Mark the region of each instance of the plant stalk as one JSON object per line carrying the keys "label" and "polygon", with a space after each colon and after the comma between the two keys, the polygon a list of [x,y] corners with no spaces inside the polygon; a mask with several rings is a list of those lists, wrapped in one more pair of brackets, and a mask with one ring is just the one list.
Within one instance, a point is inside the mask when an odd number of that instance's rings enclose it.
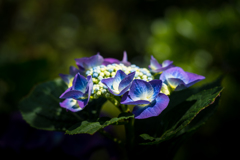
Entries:
{"label": "plant stalk", "polygon": [[134,120],[136,119],[132,118],[129,118],[128,121],[129,122],[125,124],[126,141],[126,148],[128,153],[132,151],[134,148],[135,142],[134,127]]}

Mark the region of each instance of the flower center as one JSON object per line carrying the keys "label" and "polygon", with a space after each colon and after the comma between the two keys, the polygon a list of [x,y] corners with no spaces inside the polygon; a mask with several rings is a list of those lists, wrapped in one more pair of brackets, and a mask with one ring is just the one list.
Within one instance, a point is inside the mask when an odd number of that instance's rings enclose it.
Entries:
{"label": "flower center", "polygon": [[[99,96],[104,95],[106,96],[107,93],[109,93],[106,86],[102,83],[101,82],[102,79],[111,78],[115,77],[116,73],[118,70],[122,70],[125,74],[128,74],[132,72],[136,72],[135,75],[134,79],[141,79],[146,81],[150,81],[153,80],[153,77],[149,70],[145,68],[141,68],[135,65],[127,66],[126,66],[123,64],[122,63],[118,64],[113,63],[106,66],[102,65],[96,66],[87,70],[85,73],[88,77],[90,75],[92,76],[93,84],[93,90],[91,96],[92,97],[98,98]],[[118,94],[119,93],[118,86],[116,87],[113,86],[113,90]]]}

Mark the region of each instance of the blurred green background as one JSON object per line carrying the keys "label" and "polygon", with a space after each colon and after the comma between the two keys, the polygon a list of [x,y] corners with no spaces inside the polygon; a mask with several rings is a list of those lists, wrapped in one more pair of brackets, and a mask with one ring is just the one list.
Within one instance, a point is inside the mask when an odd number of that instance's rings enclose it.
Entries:
{"label": "blurred green background", "polygon": [[240,101],[239,91],[240,87],[239,65],[240,53],[240,1],[228,0],[230,1],[216,0],[209,1],[179,0],[162,1],[148,0],[125,0],[121,1],[103,0],[90,0],[86,1],[70,0],[1,0],[0,5],[0,112],[1,128],[0,137],[9,125],[7,121],[11,113],[18,110],[17,106],[19,101],[28,94],[32,87],[36,84],[57,78],[59,73],[67,74],[70,65],[76,66],[74,59],[93,55],[99,52],[104,58],[111,57],[121,60],[124,49],[128,54],[128,60],[133,63],[142,67],[148,67],[151,54],[160,62],[167,59],[173,60],[175,65],[182,67],[186,71],[203,75],[207,78],[195,86],[201,85],[212,81],[222,74],[226,76],[222,84],[225,88],[222,94],[219,106],[216,112],[205,125],[200,128],[178,151],[175,160],[206,159],[216,159],[225,156],[231,159],[238,155],[238,148],[233,147],[240,142],[237,127],[239,125]]}

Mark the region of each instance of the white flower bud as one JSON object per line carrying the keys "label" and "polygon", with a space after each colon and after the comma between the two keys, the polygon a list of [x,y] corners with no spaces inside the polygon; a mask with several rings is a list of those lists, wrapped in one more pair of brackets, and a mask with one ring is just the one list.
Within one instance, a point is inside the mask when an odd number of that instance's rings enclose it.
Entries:
{"label": "white flower bud", "polygon": [[107,98],[109,98],[111,96],[110,93],[106,93],[105,96]]}
{"label": "white flower bud", "polygon": [[100,72],[99,75],[103,77],[104,77],[104,73],[102,72]]}
{"label": "white flower bud", "polygon": [[95,84],[99,82],[98,79],[94,78],[92,78],[93,83],[95,83]]}
{"label": "white flower bud", "polygon": [[97,93],[97,96],[101,96],[101,91],[97,91],[96,95]]}
{"label": "white flower bud", "polygon": [[107,71],[104,72],[105,76],[109,77],[110,75],[111,74]]}
{"label": "white flower bud", "polygon": [[111,75],[113,78],[116,74],[116,72],[112,72]]}
{"label": "white flower bud", "polygon": [[147,79],[147,76],[145,75],[142,76],[143,79]]}

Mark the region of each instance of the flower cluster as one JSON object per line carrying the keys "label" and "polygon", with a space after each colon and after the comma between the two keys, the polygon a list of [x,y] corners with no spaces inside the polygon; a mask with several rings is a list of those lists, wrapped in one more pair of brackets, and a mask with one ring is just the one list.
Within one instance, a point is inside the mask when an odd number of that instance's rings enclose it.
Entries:
{"label": "flower cluster", "polygon": [[[70,66],[70,75],[60,74],[61,78],[65,81],[69,88],[59,97],[66,100],[60,102],[60,106],[74,112],[79,111],[86,107],[89,101],[100,97],[104,97],[108,99],[114,99],[114,97],[119,97],[122,99],[116,104],[127,105],[135,105],[132,112],[135,116],[136,119],[142,119],[157,116],[168,106],[169,100],[168,96],[174,91],[178,91],[188,87],[205,78],[205,77],[192,73],[186,72],[179,67],[174,66],[172,61],[167,60],[160,64],[152,55],[150,62],[149,69],[145,68],[141,68],[127,61],[127,52],[124,52],[123,59],[122,61],[112,58],[103,58],[99,53],[91,57],[87,57],[78,59],[75,59],[78,69]],[[160,74],[159,79],[154,79],[153,73],[155,76]]]}

